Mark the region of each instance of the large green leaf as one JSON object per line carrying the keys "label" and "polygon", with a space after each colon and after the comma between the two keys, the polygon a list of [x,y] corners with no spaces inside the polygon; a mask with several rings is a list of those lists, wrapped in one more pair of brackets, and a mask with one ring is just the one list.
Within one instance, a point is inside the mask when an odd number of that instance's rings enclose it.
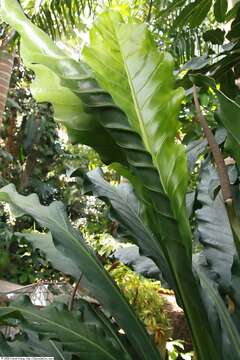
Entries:
{"label": "large green leaf", "polygon": [[[228,132],[228,144],[230,143],[231,150],[233,154],[237,161],[239,160],[240,138],[240,106],[236,102],[232,100],[219,90],[217,90],[217,95],[219,102],[219,109],[218,114],[219,118]],[[236,210],[234,202],[226,203],[227,209],[232,231],[234,237],[235,245],[240,258],[240,219],[239,215]]]}
{"label": "large green leaf", "polygon": [[[203,75],[197,74],[193,76],[191,74],[191,80],[198,85],[203,86],[209,86],[213,88],[216,92],[219,102],[219,106],[218,113],[215,114],[223,124],[229,135],[228,141],[230,141],[231,145],[231,151],[236,151],[236,158],[238,161],[239,157],[238,151],[240,136],[239,137],[240,125],[240,121],[238,121],[240,112],[240,106],[236,102],[232,100],[228,97],[221,91],[217,89],[215,83],[213,79]],[[226,208],[228,215],[234,240],[238,255],[240,258],[240,218],[236,208],[234,197],[233,199],[228,199],[225,203]]]}
{"label": "large green leaf", "polygon": [[27,196],[23,196],[17,193],[13,185],[8,185],[0,190],[0,200],[8,202],[11,206],[16,216],[20,216],[27,214],[33,217],[41,226],[49,229],[52,235],[55,245],[65,256],[70,258],[84,275],[88,287],[97,298],[112,314],[125,331],[127,335],[141,355],[143,359],[158,359],[158,354],[154,347],[150,338],[146,332],[143,325],[137,318],[131,307],[127,302],[98,259],[87,245],[79,232],[73,228],[66,214],[63,203],[56,201],[48,206],[41,205],[36,194]]}
{"label": "large green leaf", "polygon": [[[232,344],[232,332],[236,334],[236,330],[235,326],[239,328],[240,303],[239,298],[240,286],[239,275],[240,269],[231,228],[220,191],[214,199],[211,189],[212,183],[219,183],[218,173],[209,160],[204,162],[200,173],[201,179],[198,188],[198,192],[197,201],[203,206],[195,212],[199,235],[199,240],[204,249],[194,256],[194,264],[198,274],[207,278],[204,287],[204,299],[208,309],[211,324],[217,333],[220,326],[221,328],[221,337],[216,339],[218,346],[222,348],[223,358],[228,354],[232,360],[236,358],[236,352],[231,352]],[[228,316],[231,318],[226,327],[224,313],[228,312],[223,306],[223,299],[230,309]]]}
{"label": "large green leaf", "polygon": [[[163,90],[167,90],[176,95],[171,100],[166,92],[166,103],[162,98],[162,105],[173,104],[173,109],[169,109],[171,123],[173,130],[165,123],[163,127],[169,147],[165,146],[165,139],[161,136],[162,144],[158,143],[155,135],[151,133],[157,131],[158,121],[151,121],[147,132],[146,126],[146,119],[139,123],[139,115],[132,118],[137,120],[130,124],[124,114],[113,102],[110,96],[101,89],[91,77],[91,74],[84,64],[80,64],[69,58],[61,51],[40,31],[29,22],[23,15],[14,0],[7,1],[3,0],[1,4],[3,17],[22,35],[22,55],[26,63],[34,69],[37,79],[39,64],[43,65],[56,74],[61,80],[61,86],[67,87],[80,98],[87,114],[93,116],[93,121],[98,121],[115,143],[118,150],[118,158],[121,163],[128,166],[128,173],[132,173],[141,183],[139,195],[147,205],[147,215],[149,224],[158,239],[158,253],[165,255],[172,271],[178,294],[184,307],[188,321],[194,337],[194,343],[200,359],[210,358],[215,360],[218,356],[214,345],[205,310],[202,302],[198,284],[195,279],[192,271],[191,256],[191,236],[185,208],[185,192],[187,183],[186,170],[186,162],[182,147],[175,144],[174,137],[177,125],[176,118],[182,95],[182,90],[173,92],[172,61],[169,55],[159,55],[154,47],[151,52],[152,40],[148,40],[148,35],[144,26],[137,27],[133,32],[141,37],[132,40],[133,49],[136,45],[141,49],[140,39],[144,41],[144,35],[146,35],[146,47],[149,51],[150,55],[149,59],[160,61],[169,76],[163,76],[164,81],[158,78],[149,84],[154,83],[153,90],[158,87],[158,80]],[[111,46],[107,46],[105,50],[101,52],[102,60],[96,51],[95,58],[104,63],[101,71],[106,74],[108,80],[112,81],[109,71],[112,65],[112,59],[103,55],[111,55]],[[115,35],[111,21],[102,27],[106,35],[113,38],[113,50],[117,48],[115,65],[118,66],[119,41],[115,42]],[[128,83],[126,88],[126,73],[124,68],[123,76],[114,83],[112,89],[122,83],[126,104],[128,97],[133,100]],[[144,78],[148,77],[147,73],[153,70],[151,60],[149,66],[142,69]],[[125,33],[121,25],[117,24],[116,29],[121,31],[123,38],[131,29],[127,26]],[[166,150],[166,155],[162,154],[161,165],[156,146]],[[105,154],[109,161],[113,161],[112,150]],[[92,132],[92,146],[94,147],[95,137]],[[150,108],[150,112],[156,120],[156,114]],[[150,144],[148,138],[149,134],[154,141]],[[116,75],[120,74],[117,67]],[[139,134],[143,137],[144,145]],[[166,171],[162,164],[166,164]],[[133,106],[133,115],[136,110]],[[174,170],[175,164],[178,171]],[[159,173],[161,178],[162,184],[159,179]],[[171,85],[168,85],[168,77]],[[167,161],[170,156],[171,162]],[[139,59],[143,60],[141,54]],[[168,200],[170,196],[172,203]],[[177,196],[173,196],[175,191]],[[151,103],[149,94],[148,99]],[[199,323],[203,324],[200,328]],[[133,69],[131,65],[131,73]]]}
{"label": "large green leaf", "polygon": [[40,310],[33,305],[31,303],[27,297],[23,297],[11,302],[7,308],[3,307],[0,308],[0,318],[5,319],[11,317],[20,319],[20,327],[25,327],[44,335],[49,339],[53,339],[61,343],[65,350],[77,355],[82,359],[88,359],[92,360],[97,359],[108,360],[129,359],[117,336],[105,324],[101,317],[95,311],[91,306],[83,301],[78,301],[77,305],[80,305],[77,309],[71,312],[67,310],[66,305],[59,303],[52,304]]}
{"label": "large green leaf", "polygon": [[[191,268],[191,238],[185,204],[185,199],[187,183],[187,172],[186,159],[183,147],[175,142],[175,137],[178,127],[176,118],[183,95],[182,89],[174,89],[173,62],[170,54],[160,54],[145,26],[133,24],[126,25],[118,14],[106,12],[100,16],[90,34],[90,47],[84,50],[85,58],[94,71],[98,81],[112,96],[116,104],[127,114],[130,125],[141,137],[145,148],[150,155],[153,163],[144,153],[140,154],[139,149],[132,145],[131,157],[127,157],[131,165],[135,161],[135,174],[140,178],[147,192],[148,199],[144,193],[146,202],[151,203],[152,209],[148,219],[168,261],[176,283],[177,292],[180,297],[188,318],[190,327],[194,335],[195,345],[200,358],[209,357],[212,350],[213,358],[216,356],[214,346],[209,344],[210,352],[203,354],[205,350],[198,342],[206,333],[199,336],[199,328],[196,323],[203,322],[204,317],[203,313],[197,321],[196,319],[200,314],[193,309],[193,303],[202,302]],[[121,134],[123,126],[115,122],[108,124],[109,128],[116,130]],[[188,289],[184,288],[187,283],[192,289],[190,300]],[[180,255],[184,268],[179,264]],[[204,340],[211,343],[211,336]],[[186,277],[183,281],[183,272]]]}
{"label": "large green leaf", "polygon": [[210,194],[210,184],[216,181],[219,182],[218,175],[213,165],[209,161],[202,165],[200,176],[200,182],[198,188],[197,200],[202,207],[195,212],[200,243],[204,246],[204,250],[198,254],[201,258],[206,266],[207,271],[211,273],[210,277],[220,284],[222,288],[229,289],[232,287],[232,268],[236,254],[232,233],[227,214],[222,197],[220,192],[214,199]]}
{"label": "large green leaf", "polygon": [[229,358],[230,360],[234,360],[239,358],[240,350],[240,343],[239,332],[237,327],[231,317],[230,312],[227,308],[226,305],[219,294],[214,283],[208,279],[208,278],[199,268],[197,271],[201,282],[203,287],[206,291],[209,297],[212,308],[216,308],[219,317],[221,322],[222,330],[223,342],[218,345],[223,347],[223,354],[224,358]]}
{"label": "large green leaf", "polygon": [[221,121],[228,132],[238,145],[240,148],[240,105],[233,100],[228,97],[220,91],[217,91],[217,96],[219,101],[219,105],[220,105],[218,114]]}
{"label": "large green leaf", "polygon": [[[172,208],[175,216],[179,216],[182,220],[182,227],[186,221],[185,198],[188,178],[185,153],[182,145],[176,144],[174,140],[179,124],[176,118],[184,93],[182,88],[173,89],[175,79],[173,75],[173,60],[169,54],[159,53],[145,25],[125,24],[117,13],[106,12],[100,16],[90,33],[91,44],[89,48],[85,48],[84,55],[87,61],[93,69],[100,83],[112,96],[116,104],[125,112],[132,127],[142,138],[145,148],[151,155],[153,163],[159,174],[164,191],[171,200]],[[184,230],[186,239],[190,241],[190,233],[187,229],[187,223]],[[109,66],[103,66],[103,62]]]}
{"label": "large green leaf", "polygon": [[[170,198],[172,210],[168,209],[170,218],[179,217],[181,221],[180,231],[185,239],[182,243],[186,248],[191,258],[191,236],[186,214],[185,199],[188,178],[187,173],[186,158],[183,146],[175,143],[174,138],[179,125],[176,118],[183,95],[182,89],[174,90],[173,63],[171,56],[167,54],[159,54],[148,31],[144,25],[124,25],[121,18],[118,14],[108,12],[101,15],[91,32],[91,47],[84,50],[85,57],[95,72],[97,79],[104,88],[110,92],[114,100],[124,111],[127,115],[132,128],[140,135],[158,173],[161,181],[158,186],[164,188],[158,190]],[[141,167],[150,168],[145,159]],[[102,63],[107,63],[108,67],[104,67]],[[126,92],[130,96],[125,96]]]}
{"label": "large green leaf", "polygon": [[57,343],[52,340],[40,340],[37,334],[32,332],[28,331],[23,334],[25,335],[18,336],[12,341],[8,341],[0,335],[0,356],[5,357],[27,357],[32,356],[32,357],[36,356],[43,357],[53,357],[57,360],[71,360],[72,356],[69,352],[63,351],[61,344]]}

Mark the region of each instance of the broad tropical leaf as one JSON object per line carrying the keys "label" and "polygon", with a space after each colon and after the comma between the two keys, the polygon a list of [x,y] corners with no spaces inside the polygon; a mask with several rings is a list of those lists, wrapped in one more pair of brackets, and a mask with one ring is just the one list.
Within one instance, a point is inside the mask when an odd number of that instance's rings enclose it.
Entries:
{"label": "broad tropical leaf", "polygon": [[231,317],[230,312],[226,305],[219,294],[214,283],[208,279],[208,278],[199,268],[197,271],[199,277],[204,290],[205,289],[210,299],[210,303],[212,307],[217,309],[217,312],[221,322],[222,331],[222,335],[223,339],[221,344],[218,345],[223,347],[223,354],[223,358],[227,357],[231,360],[239,359],[240,349],[240,341],[238,329],[236,325]]}
{"label": "broad tropical leaf", "polygon": [[[85,58],[92,68],[100,85],[112,95],[114,101],[127,115],[131,128],[140,135],[145,147],[153,162],[154,171],[159,173],[153,184],[149,161],[141,155],[142,162],[139,162],[137,175],[141,177],[142,182],[150,193],[154,211],[151,215],[150,223],[163,249],[164,254],[172,269],[179,295],[187,314],[191,330],[198,332],[194,325],[196,312],[190,313],[192,309],[192,302],[199,301],[200,298],[191,267],[191,237],[186,210],[185,199],[187,183],[187,172],[186,159],[183,147],[175,142],[174,138],[178,128],[177,115],[183,95],[182,89],[174,89],[173,62],[170,54],[160,54],[145,26],[133,24],[125,25],[119,14],[106,12],[100,16],[90,33],[90,47],[83,50]],[[195,291],[196,298],[187,299],[188,295],[184,288],[185,281],[178,280],[178,274],[183,270],[188,278],[185,283],[189,283]],[[200,357],[212,356],[202,353],[205,349],[196,343],[196,348]],[[175,257],[180,254],[186,267],[177,269],[180,260]],[[199,333],[195,333],[194,339],[198,342]],[[132,150],[130,162],[133,158],[134,153]],[[210,344],[211,351],[216,351]],[[135,150],[135,159],[138,154]],[[146,179],[146,173],[150,174]],[[207,341],[211,341],[211,337]]]}
{"label": "broad tropical leaf", "polygon": [[[230,356],[230,360],[237,358],[236,351],[232,352],[232,341],[236,342],[236,330],[235,326],[239,327],[239,313],[240,315],[239,290],[240,285],[238,273],[240,269],[228,216],[225,207],[220,191],[214,199],[211,188],[212,183],[219,183],[218,174],[212,164],[208,160],[203,163],[200,175],[201,179],[198,188],[198,192],[197,201],[203,206],[195,212],[200,243],[205,248],[194,256],[194,265],[203,285],[204,293],[204,301],[207,306],[212,327],[215,328],[215,333],[218,332],[219,327],[221,327],[220,337],[215,340],[222,349],[223,357]],[[231,319],[226,319],[226,312],[228,313],[227,317]]]}
{"label": "broad tropical leaf", "polygon": [[[100,16],[90,33],[91,42],[90,47],[84,50],[84,56],[96,74],[98,81],[112,96],[116,104],[125,112],[132,127],[142,137],[145,148],[151,155],[153,163],[159,174],[164,191],[170,199],[174,215],[181,217],[184,225],[185,205],[185,197],[188,179],[185,153],[182,145],[176,144],[174,140],[179,124],[176,118],[183,98],[183,88],[174,89],[173,60],[169,54],[159,53],[145,25],[125,25],[118,14],[107,12]],[[106,63],[109,65],[104,67],[102,63]],[[187,225],[186,223],[185,235],[187,234]],[[126,92],[130,97],[125,96]]]}
{"label": "broad tropical leaf", "polygon": [[[218,115],[224,126],[228,132],[229,136],[228,137],[228,147],[230,144],[230,148],[236,161],[239,162],[240,137],[240,106],[236,102],[232,100],[220,91],[218,89],[217,94],[220,105]],[[226,205],[234,239],[236,248],[240,258],[240,218],[235,206],[234,203],[227,203]]]}
{"label": "broad tropical leaf", "polygon": [[218,115],[225,128],[226,128],[228,132],[238,145],[240,148],[240,105],[233,100],[228,97],[220,91],[217,91],[217,95],[219,102],[219,106],[220,104]]}
{"label": "broad tropical leaf", "polygon": [[[203,77],[199,76],[200,81],[203,81],[203,83],[208,84],[216,90],[217,95],[219,102],[219,110],[217,115],[223,124],[229,135],[228,138],[228,142],[230,142],[231,149],[236,155],[236,160],[239,160],[239,153],[238,149],[240,141],[240,121],[238,121],[240,113],[240,106],[236,102],[232,100],[228,97],[221,91],[216,88],[213,79],[202,76]],[[234,201],[230,201],[225,203],[234,239],[235,244],[237,251],[239,257],[240,255],[240,218],[237,212],[236,207]],[[237,119],[234,122],[233,119]]]}
{"label": "broad tropical leaf", "polygon": [[131,307],[127,302],[98,259],[87,245],[79,232],[73,228],[67,217],[63,203],[56,201],[48,206],[41,205],[36,194],[27,196],[23,196],[17,193],[13,185],[8,185],[0,190],[0,200],[8,202],[11,206],[16,216],[21,216],[26,213],[31,216],[43,227],[48,228],[52,235],[55,245],[65,256],[70,258],[84,275],[88,287],[96,297],[114,316],[129,337],[136,349],[142,356],[143,359],[154,359],[159,357],[157,352],[154,347],[150,338],[146,332],[142,323],[138,320]]}
{"label": "broad tropical leaf", "polygon": [[57,343],[60,341],[65,350],[77,355],[82,359],[100,360],[106,360],[131,359],[126,353],[119,340],[109,328],[102,319],[91,306],[83,301],[78,300],[78,309],[72,312],[68,311],[65,304],[59,303],[52,304],[44,308],[39,309],[34,306],[27,297],[17,299],[6,308],[0,307],[0,319],[12,317],[20,319],[20,327],[27,328],[44,335],[50,340],[54,339]]}
{"label": "broad tropical leaf", "polygon": [[226,210],[220,192],[214,199],[210,194],[210,185],[215,181],[219,182],[217,172],[211,163],[207,162],[202,167],[200,175],[201,179],[198,188],[197,200],[201,206],[195,213],[199,235],[199,241],[204,246],[204,250],[198,254],[203,258],[204,256],[204,263],[208,265],[208,270],[211,274],[211,277],[217,281],[223,288],[231,288],[232,268],[236,251],[234,246],[234,242]]}
{"label": "broad tropical leaf", "polygon": [[43,357],[53,357],[57,360],[71,360],[72,356],[69,352],[63,351],[61,344],[57,343],[52,340],[40,340],[38,336],[34,333],[29,331],[25,331],[25,333],[19,337],[19,336],[12,341],[8,341],[0,335],[0,355],[3,357],[27,357],[32,356],[32,357],[36,356]]}

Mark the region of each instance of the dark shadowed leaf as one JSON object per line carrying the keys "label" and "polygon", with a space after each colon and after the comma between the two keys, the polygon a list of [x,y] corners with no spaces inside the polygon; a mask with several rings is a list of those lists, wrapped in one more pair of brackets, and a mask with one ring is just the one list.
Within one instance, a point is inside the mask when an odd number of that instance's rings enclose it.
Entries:
{"label": "dark shadowed leaf", "polygon": [[144,256],[140,255],[138,246],[134,245],[128,245],[130,246],[126,246],[118,248],[113,254],[114,257],[126,265],[127,265],[133,268],[133,270],[142,275],[146,277],[161,279],[161,274],[159,269],[154,263],[152,260]]}
{"label": "dark shadowed leaf", "polygon": [[200,155],[204,152],[207,146],[207,140],[203,139],[199,139],[192,142],[187,145],[187,150],[186,148],[187,155],[189,172],[192,172]]}
{"label": "dark shadowed leaf", "polygon": [[213,44],[222,45],[224,41],[225,31],[222,30],[218,28],[214,30],[209,30],[204,33],[203,36],[203,37],[205,41],[209,41]]}
{"label": "dark shadowed leaf", "polygon": [[195,27],[200,25],[207,15],[210,9],[212,4],[212,0],[195,0],[195,1],[188,4],[182,9],[180,13],[177,17],[173,24],[172,28],[174,29],[188,24],[192,27]]}
{"label": "dark shadowed leaf", "polygon": [[231,229],[221,194],[219,193],[215,199],[212,198],[210,191],[211,182],[215,179],[219,180],[215,169],[211,163],[205,163],[201,171],[201,179],[198,188],[198,192],[197,199],[202,206],[200,209],[195,212],[198,228],[200,243],[205,247],[201,255],[205,257],[208,268],[212,276],[224,286],[227,287],[231,284],[231,270],[236,253]]}
{"label": "dark shadowed leaf", "polygon": [[0,355],[7,357],[30,357],[28,356],[37,357],[35,356],[44,357],[54,357],[55,360],[72,360],[72,355],[68,352],[63,350],[61,344],[52,340],[40,340],[38,335],[33,332],[27,330],[24,334],[15,338],[14,341],[8,341],[3,338],[0,333]]}
{"label": "dark shadowed leaf", "polygon": [[[124,351],[119,340],[112,330],[109,329],[112,327],[106,325],[102,317],[104,315],[98,316],[97,312],[87,303],[82,300],[78,300],[79,307],[73,312],[68,311],[66,305],[62,303],[55,303],[41,309],[36,308],[27,297],[21,297],[10,303],[8,308],[0,307],[0,318],[7,318],[11,317],[20,319],[20,325],[45,336],[47,338],[61,343],[65,350],[69,351],[70,353],[79,355],[81,359],[86,360],[108,360],[117,360],[121,357],[123,359],[131,359]],[[89,315],[85,316],[85,312],[91,312],[91,318],[89,319]],[[6,316],[6,309],[8,312]]]}

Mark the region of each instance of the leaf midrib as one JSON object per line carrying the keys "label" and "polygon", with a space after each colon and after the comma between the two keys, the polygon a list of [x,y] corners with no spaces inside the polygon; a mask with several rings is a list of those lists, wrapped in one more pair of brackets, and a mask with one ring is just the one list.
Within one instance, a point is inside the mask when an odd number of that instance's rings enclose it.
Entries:
{"label": "leaf midrib", "polygon": [[144,120],[141,111],[141,107],[138,101],[137,95],[134,88],[131,76],[124,53],[122,49],[121,42],[118,35],[118,32],[115,30],[116,37],[118,41],[120,51],[124,66],[127,76],[134,106],[135,110],[138,120],[140,128],[142,138],[147,150],[151,155],[153,160],[153,162],[158,170],[158,173],[165,193],[167,194],[167,193],[164,182],[161,176],[161,172],[157,164],[157,160],[155,155],[151,148],[148,135],[145,129]]}

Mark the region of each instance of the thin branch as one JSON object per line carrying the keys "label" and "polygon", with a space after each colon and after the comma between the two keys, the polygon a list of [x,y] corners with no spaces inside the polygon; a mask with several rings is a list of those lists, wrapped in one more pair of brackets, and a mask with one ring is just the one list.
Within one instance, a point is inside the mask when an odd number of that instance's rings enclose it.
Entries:
{"label": "thin branch", "polygon": [[151,19],[152,11],[153,4],[153,0],[150,0],[149,9],[148,14],[146,19],[147,20],[145,21],[149,23]]}
{"label": "thin branch", "polygon": [[232,202],[232,194],[230,182],[227,170],[222,153],[208,124],[201,110],[199,100],[197,94],[196,86],[193,84],[193,94],[195,106],[197,114],[197,118],[202,128],[209,145],[211,151],[215,162],[219,177],[222,192],[224,201],[226,203]]}
{"label": "thin branch", "polygon": [[72,296],[71,296],[68,308],[69,311],[72,311],[73,305],[77,290],[79,286],[83,276],[83,273],[81,273],[81,274],[78,281],[77,282],[73,290]]}

